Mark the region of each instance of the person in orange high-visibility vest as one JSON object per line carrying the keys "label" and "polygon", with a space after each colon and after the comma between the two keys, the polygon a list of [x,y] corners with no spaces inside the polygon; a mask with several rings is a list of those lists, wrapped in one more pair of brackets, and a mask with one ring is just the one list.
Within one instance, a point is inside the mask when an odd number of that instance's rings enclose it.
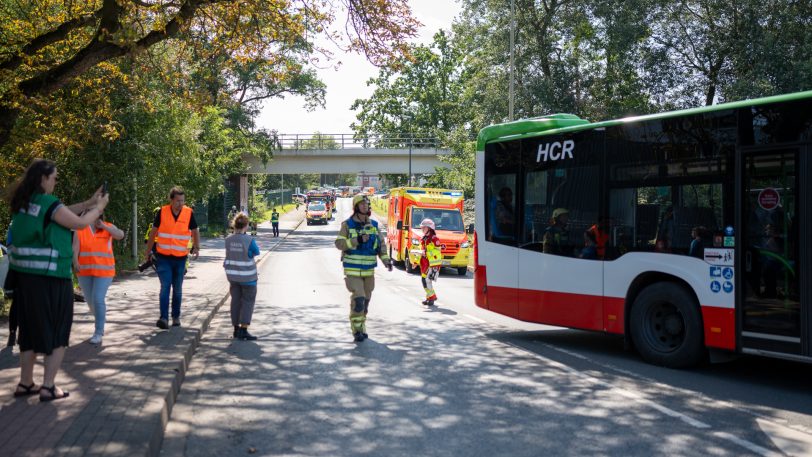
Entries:
{"label": "person in orange high-visibility vest", "polygon": [[[198,226],[192,209],[185,205],[185,193],[181,187],[172,187],[169,196],[170,203],[164,206],[156,213],[153,223],[153,228],[148,236],[146,255],[147,261],[153,255],[151,251],[154,243],[156,244],[155,263],[157,272],[161,285],[159,297],[160,316],[156,324],[160,329],[168,329],[169,305],[170,288],[172,293],[172,326],[180,326],[181,303],[182,297],[182,285],[186,268],[186,261],[189,253],[196,259],[199,253],[200,243]],[[191,248],[188,243],[192,240]]]}
{"label": "person in orange high-visibility vest", "polygon": [[598,259],[605,259],[606,248],[610,238],[609,231],[609,224],[607,219],[600,219],[599,223],[595,224],[587,230],[594,235],[595,245]]}
{"label": "person in orange high-visibility vest", "polygon": [[124,232],[111,223],[104,221],[102,213],[95,222],[82,229],[76,231],[73,241],[73,266],[90,311],[94,315],[95,323],[95,331],[89,342],[95,345],[100,345],[104,334],[106,315],[106,294],[115,274],[115,262],[113,251],[112,241],[124,239]]}

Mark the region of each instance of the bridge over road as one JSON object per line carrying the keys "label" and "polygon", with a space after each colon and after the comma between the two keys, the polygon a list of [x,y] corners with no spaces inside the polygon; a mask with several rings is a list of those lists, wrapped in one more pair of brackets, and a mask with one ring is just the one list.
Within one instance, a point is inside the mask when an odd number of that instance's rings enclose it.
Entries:
{"label": "bridge over road", "polygon": [[358,137],[351,134],[286,134],[278,136],[281,149],[274,152],[274,159],[266,164],[251,155],[244,158],[249,167],[247,174],[349,173],[357,173],[361,172],[369,174],[391,173],[414,174],[433,174],[436,167],[448,168],[448,164],[440,160],[440,157],[452,153],[449,149],[440,148],[438,138],[411,135],[387,136],[370,136]]}

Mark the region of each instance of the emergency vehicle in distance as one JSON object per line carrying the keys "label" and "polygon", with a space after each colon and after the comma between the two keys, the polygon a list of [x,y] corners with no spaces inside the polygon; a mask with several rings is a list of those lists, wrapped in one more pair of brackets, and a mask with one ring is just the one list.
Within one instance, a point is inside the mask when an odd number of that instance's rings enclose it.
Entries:
{"label": "emergency vehicle in distance", "polygon": [[334,205],[333,204],[334,199],[331,196],[327,191],[323,191],[311,190],[307,194],[306,202],[308,205],[313,202],[320,202],[325,205],[326,209],[324,210],[328,213],[327,219],[331,219],[332,210]]}
{"label": "emergency vehicle in distance", "polygon": [[314,200],[307,204],[306,211],[305,210],[307,225],[317,224],[315,223],[327,224],[331,216],[328,210],[327,205],[323,202]]}
{"label": "emergency vehicle in distance", "polygon": [[404,262],[406,271],[412,273],[419,269],[421,229],[420,222],[427,218],[433,220],[436,227],[436,234],[441,242],[441,251],[443,255],[442,266],[456,269],[459,275],[466,275],[471,248],[465,230],[462,216],[464,199],[462,191],[457,190],[408,187],[390,189],[387,224],[387,236],[390,258],[394,261]]}

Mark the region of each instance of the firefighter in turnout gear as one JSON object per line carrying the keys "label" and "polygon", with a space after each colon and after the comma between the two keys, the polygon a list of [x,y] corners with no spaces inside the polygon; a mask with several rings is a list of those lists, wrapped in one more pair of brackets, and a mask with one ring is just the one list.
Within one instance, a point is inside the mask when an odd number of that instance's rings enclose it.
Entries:
{"label": "firefighter in turnout gear", "polygon": [[378,229],[378,223],[371,219],[371,211],[369,201],[366,196],[359,195],[353,198],[353,215],[342,223],[335,244],[338,249],[342,251],[342,261],[344,269],[346,287],[351,292],[350,313],[350,324],[355,342],[361,342],[368,337],[365,325],[371,296],[374,286],[374,270],[377,265],[377,258],[380,258],[388,270],[392,272],[392,263],[387,253],[384,236]]}
{"label": "firefighter in turnout gear", "polygon": [[441,243],[435,232],[435,225],[433,220],[426,218],[419,224],[422,230],[424,235],[421,241],[422,255],[420,259],[421,280],[427,298],[421,304],[430,307],[434,306],[437,299],[433,284],[437,280],[442,263]]}

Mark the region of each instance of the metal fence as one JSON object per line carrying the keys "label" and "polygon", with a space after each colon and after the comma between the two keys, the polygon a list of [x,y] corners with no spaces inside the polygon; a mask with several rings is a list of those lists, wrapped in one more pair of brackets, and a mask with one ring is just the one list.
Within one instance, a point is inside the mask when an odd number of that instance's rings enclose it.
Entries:
{"label": "metal fence", "polygon": [[370,135],[362,136],[351,134],[318,134],[277,134],[278,144],[283,150],[350,149],[437,149],[441,147],[440,141],[437,137],[415,134],[383,135]]}

